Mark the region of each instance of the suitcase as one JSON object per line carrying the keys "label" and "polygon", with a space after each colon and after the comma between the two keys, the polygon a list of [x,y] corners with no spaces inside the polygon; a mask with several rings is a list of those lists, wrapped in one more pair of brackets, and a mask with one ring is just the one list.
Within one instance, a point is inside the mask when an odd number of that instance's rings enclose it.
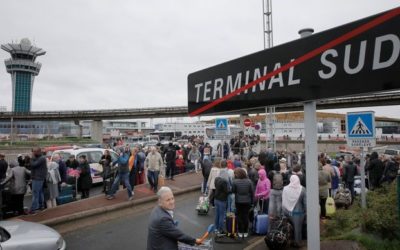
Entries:
{"label": "suitcase", "polygon": [[195,166],[194,163],[190,162],[188,162],[185,166],[185,172],[194,171],[195,170]]}
{"label": "suitcase", "polygon": [[227,236],[232,237],[237,237],[238,230],[238,226],[236,217],[234,213],[227,213],[226,218],[226,222]]}
{"label": "suitcase", "polygon": [[254,209],[253,229],[253,233],[260,235],[266,235],[268,231],[269,218],[267,214],[261,214],[262,210],[262,207],[260,211],[259,211],[256,209]]}
{"label": "suitcase", "polygon": [[59,197],[56,198],[57,205],[60,205],[65,204],[71,202],[75,200],[74,196],[75,192],[74,190],[74,186],[70,185],[66,185],[60,187]]}
{"label": "suitcase", "polygon": [[69,203],[73,201],[74,201],[73,195],[71,193],[70,195],[60,196],[56,198],[57,205],[60,205]]}
{"label": "suitcase", "polygon": [[198,215],[207,215],[209,210],[209,202],[208,197],[204,196],[200,196],[199,199],[198,205],[197,205],[196,209],[198,213]]}
{"label": "suitcase", "polygon": [[73,186],[71,185],[66,184],[68,185],[64,186],[61,186],[60,189],[59,196],[61,196],[72,195],[74,191]]}

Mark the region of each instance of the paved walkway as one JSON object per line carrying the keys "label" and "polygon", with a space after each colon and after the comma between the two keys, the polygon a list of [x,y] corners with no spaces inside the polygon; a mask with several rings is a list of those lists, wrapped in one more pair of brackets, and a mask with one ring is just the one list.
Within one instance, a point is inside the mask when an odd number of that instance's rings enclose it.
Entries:
{"label": "paved walkway", "polygon": [[[81,218],[87,216],[98,214],[128,207],[138,204],[151,201],[155,201],[157,198],[153,191],[150,189],[148,184],[143,184],[134,187],[134,197],[133,201],[128,201],[127,191],[124,189],[120,189],[116,194],[116,198],[112,200],[107,200],[104,194],[99,195],[86,199],[73,202],[49,209],[45,210],[34,215],[27,215],[18,217],[18,218],[26,221],[37,222],[51,226],[57,224]],[[200,183],[202,182],[203,178],[201,173],[186,173],[181,175],[175,176],[175,181],[165,180],[165,185],[171,188],[175,194],[186,192],[198,189],[200,192]]]}

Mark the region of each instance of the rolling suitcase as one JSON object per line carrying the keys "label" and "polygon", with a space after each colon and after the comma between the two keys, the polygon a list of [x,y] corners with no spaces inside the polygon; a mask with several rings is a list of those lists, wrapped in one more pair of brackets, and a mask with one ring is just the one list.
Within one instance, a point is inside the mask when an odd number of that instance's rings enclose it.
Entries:
{"label": "rolling suitcase", "polygon": [[61,185],[59,195],[56,199],[57,205],[60,205],[65,204],[71,202],[75,200],[74,197],[74,188],[72,185],[68,185],[62,186]]}
{"label": "rolling suitcase", "polygon": [[255,208],[254,210],[253,229],[253,233],[260,235],[266,235],[268,230],[268,226],[269,218],[267,214],[262,214],[263,208],[263,204],[261,207],[261,210],[257,211],[259,210]]}
{"label": "rolling suitcase", "polygon": [[207,196],[201,196],[200,195],[198,204],[196,208],[198,215],[207,215],[209,210],[209,201]]}
{"label": "rolling suitcase", "polygon": [[236,217],[234,213],[227,213],[226,218],[226,222],[227,236],[232,237],[237,237],[238,230],[238,226]]}
{"label": "rolling suitcase", "polygon": [[60,196],[56,198],[57,205],[60,205],[69,203],[73,201],[74,201],[73,195],[72,194],[70,195]]}

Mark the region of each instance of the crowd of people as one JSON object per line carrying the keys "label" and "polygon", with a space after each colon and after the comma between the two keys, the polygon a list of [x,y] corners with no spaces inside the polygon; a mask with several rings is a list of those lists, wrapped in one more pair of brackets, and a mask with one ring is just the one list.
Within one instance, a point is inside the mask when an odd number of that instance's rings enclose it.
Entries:
{"label": "crowd of people", "polygon": [[[257,153],[251,149],[258,141],[249,139],[235,138],[229,142],[220,143],[214,150],[209,143],[194,140],[186,145],[170,143],[166,145],[159,144],[148,148],[123,146],[114,148],[118,155],[117,159],[113,161],[109,150],[105,150],[99,163],[104,167],[100,174],[105,181],[111,177],[111,182],[104,181],[104,191],[107,199],[113,200],[121,182],[127,190],[128,200],[133,199],[135,185],[147,183],[156,194],[159,190],[159,174],[173,181],[175,175],[187,171],[192,171],[203,175],[202,193],[208,196],[212,207],[215,208],[215,225],[218,234],[224,234],[226,229],[225,225],[227,213],[235,213],[238,224],[238,236],[247,238],[252,226],[252,215],[254,208],[269,216],[270,221],[285,215],[290,220],[294,230],[294,243],[297,247],[305,236],[304,230],[306,221],[306,170],[312,168],[318,168],[319,195],[322,221],[327,218],[325,204],[328,197],[334,197],[341,183],[350,190],[353,202],[355,197],[354,184],[355,178],[360,172],[360,159],[351,155],[335,157],[331,157],[325,154],[320,154],[314,166],[305,166],[305,155],[296,152],[263,150]],[[60,155],[54,153],[50,161],[42,152],[40,148],[34,148],[31,155],[20,156],[14,161],[6,161],[4,155],[0,153],[0,188],[7,191],[11,197],[2,199],[14,216],[29,213],[34,214],[41,210],[57,206],[57,198],[62,187],[70,183],[70,178],[75,177],[82,199],[89,198],[92,185],[91,169],[85,155],[81,155],[77,160],[73,155],[64,162]],[[379,188],[384,182],[391,183],[396,177],[399,169],[400,157],[386,157],[374,152],[365,157],[365,168],[368,177],[366,184],[370,191]],[[32,201],[29,211],[24,210],[24,196],[29,189],[32,194]]]}

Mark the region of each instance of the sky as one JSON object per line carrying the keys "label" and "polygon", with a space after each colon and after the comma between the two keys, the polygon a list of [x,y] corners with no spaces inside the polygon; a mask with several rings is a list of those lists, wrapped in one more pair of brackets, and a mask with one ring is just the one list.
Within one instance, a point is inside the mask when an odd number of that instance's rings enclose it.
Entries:
{"label": "sky", "polygon": [[[258,51],[263,50],[263,31],[262,0],[203,0],[199,1],[187,0],[71,0],[67,1],[51,0],[20,0],[16,1],[4,1],[0,10],[0,43],[5,44],[28,37],[34,45],[48,52],[36,60],[42,63],[40,74],[35,79],[33,94],[32,111],[110,109],[151,107],[182,106],[187,105],[187,75],[193,72]],[[333,1],[309,0],[272,0],[274,45],[285,43],[299,38],[298,30],[308,27],[313,27],[316,33],[399,6],[398,0],[337,0]],[[11,109],[11,79],[3,63],[0,67],[0,105]],[[400,106],[369,108],[375,111],[376,115],[400,118]],[[8,60],[9,54],[1,49],[0,61]],[[349,110],[334,110],[334,112],[346,112]]]}

